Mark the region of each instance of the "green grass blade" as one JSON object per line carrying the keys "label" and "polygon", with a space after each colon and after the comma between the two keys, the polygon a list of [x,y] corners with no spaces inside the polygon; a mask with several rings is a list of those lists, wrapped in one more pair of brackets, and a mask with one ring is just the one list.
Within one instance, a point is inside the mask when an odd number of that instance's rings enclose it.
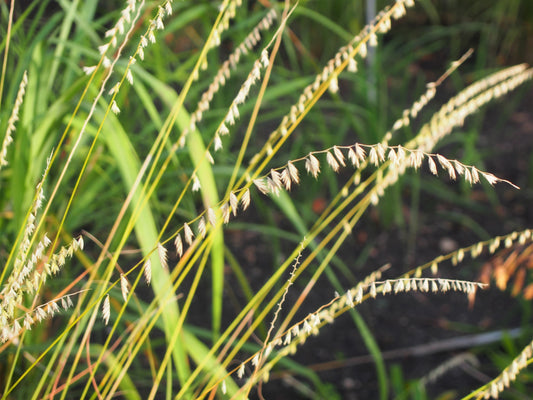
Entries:
{"label": "green grass blade", "polygon": [[[103,139],[117,162],[125,187],[132,187],[141,165],[135,150],[127,134],[115,118],[109,118],[110,129],[111,135],[103,135]],[[164,322],[165,332],[168,338],[172,337],[180,315],[177,303],[171,299],[177,295],[169,289],[170,274],[160,266],[159,258],[155,254],[151,256],[152,265],[157,266],[153,268],[151,285],[161,304],[164,304],[165,310],[162,316]],[[134,226],[136,236],[145,256],[149,254],[158,242],[158,232],[153,214],[147,203],[140,212]],[[174,361],[177,366],[180,380],[186,379],[190,372],[187,360],[187,352],[182,343],[178,342],[172,352]],[[135,194],[133,204],[141,200],[143,194],[139,191]]]}

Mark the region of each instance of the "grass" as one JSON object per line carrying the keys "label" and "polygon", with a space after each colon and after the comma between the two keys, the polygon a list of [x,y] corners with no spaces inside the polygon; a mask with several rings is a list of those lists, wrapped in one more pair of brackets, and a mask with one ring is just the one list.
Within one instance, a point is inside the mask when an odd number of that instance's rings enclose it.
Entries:
{"label": "grass", "polygon": [[[480,236],[479,241],[429,258],[417,264],[375,266],[364,276],[356,264],[368,264],[368,247],[355,258],[346,250],[377,209],[385,230],[398,225],[407,230],[409,254],[417,252],[417,206],[423,189],[455,198],[449,182],[458,181],[466,195],[478,184],[498,202],[490,187],[497,184],[507,191],[518,189],[512,182],[485,170],[486,160],[476,150],[481,122],[464,135],[453,135],[469,117],[480,114],[487,103],[505,96],[531,79],[533,71],[525,64],[495,69],[489,64],[490,45],[474,55],[458,40],[464,29],[491,41],[483,24],[491,15],[405,40],[396,39],[395,28],[407,37],[417,30],[401,25],[407,13],[430,15],[435,21],[448,16],[428,1],[399,0],[388,5],[366,26],[359,6],[311,2],[268,4],[225,1],[215,8],[212,3],[130,1],[120,10],[93,2],[33,2],[26,9],[12,2],[1,5],[3,62],[0,83],[0,129],[6,133],[1,150],[0,255],[3,262],[0,325],[3,398],[236,398],[261,397],[271,375],[281,374],[303,398],[340,397],[339,389],[327,384],[322,376],[293,357],[311,351],[321,337],[340,328],[333,321],[348,319],[373,360],[379,398],[424,398],[426,377],[411,385],[397,366],[389,367],[378,341],[360,309],[405,292],[433,294],[446,302],[452,291],[466,293],[471,302],[487,285],[446,266],[485,259],[501,248],[513,249],[532,241],[531,230],[523,229],[486,236],[483,228],[457,217]],[[507,340],[507,359],[493,356],[498,371],[475,388],[453,388],[456,398],[495,398],[507,388],[528,393],[519,375],[531,360],[531,343],[522,350]],[[405,77],[405,70],[423,55],[449,49],[452,66],[439,64],[429,80]],[[516,1],[496,14],[502,27],[519,19],[521,3]],[[452,147],[455,140],[466,148],[460,160],[440,153],[440,143]],[[411,189],[412,218],[402,217],[403,188]],[[398,92],[412,99],[410,106],[398,101]],[[455,367],[452,362],[441,364],[441,371]],[[465,79],[456,70],[465,67],[469,72]]]}

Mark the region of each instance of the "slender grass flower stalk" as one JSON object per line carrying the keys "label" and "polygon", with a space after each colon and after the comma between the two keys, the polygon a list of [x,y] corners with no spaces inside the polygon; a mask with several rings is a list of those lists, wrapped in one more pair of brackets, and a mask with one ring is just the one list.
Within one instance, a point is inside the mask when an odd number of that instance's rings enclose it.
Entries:
{"label": "slender grass flower stalk", "polygon": [[8,122],[8,126],[4,137],[0,151],[0,170],[4,167],[8,165],[7,156],[7,148],[13,141],[12,135],[15,130],[15,124],[19,117],[19,113],[23,100],[26,87],[28,80],[26,71],[24,71],[23,77],[21,82],[19,88],[16,99],[11,115]]}

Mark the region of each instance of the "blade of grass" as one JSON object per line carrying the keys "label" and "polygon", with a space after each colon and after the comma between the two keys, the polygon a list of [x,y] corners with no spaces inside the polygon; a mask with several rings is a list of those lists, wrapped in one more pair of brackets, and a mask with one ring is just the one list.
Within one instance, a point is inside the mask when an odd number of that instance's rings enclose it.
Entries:
{"label": "blade of grass", "polygon": [[[212,296],[212,319],[213,343],[219,337],[222,317],[222,301],[224,281],[224,240],[222,226],[214,231],[211,252],[210,250],[211,262]],[[212,167],[207,161],[204,155],[206,151],[205,146],[199,132],[196,130],[189,133],[188,137],[187,146],[190,156],[197,170],[197,176],[200,181],[202,188],[203,201],[206,208],[211,207],[215,207],[219,202],[218,194]],[[188,125],[186,124],[180,127],[183,129]],[[178,119],[180,124],[184,119]]]}
{"label": "blade of grass", "polygon": [[[111,126],[109,131],[115,133],[111,135],[103,135],[103,139],[116,161],[126,188],[132,187],[141,166],[134,147],[127,134],[114,116],[108,116],[108,122]],[[165,306],[165,310],[162,315],[166,334],[170,337],[178,322],[180,313],[176,302],[168,301],[177,294],[169,290],[168,283],[170,279],[169,273],[162,267],[152,268],[152,287],[154,292]],[[144,255],[148,255],[158,241],[158,232],[153,214],[147,203],[140,212],[134,226],[135,233]],[[179,341],[174,348],[173,355],[181,379],[185,379],[190,373],[185,349]],[[133,204],[137,204],[141,199],[143,195],[140,190],[135,194]],[[152,265],[160,265],[160,260],[154,253],[151,257]]]}

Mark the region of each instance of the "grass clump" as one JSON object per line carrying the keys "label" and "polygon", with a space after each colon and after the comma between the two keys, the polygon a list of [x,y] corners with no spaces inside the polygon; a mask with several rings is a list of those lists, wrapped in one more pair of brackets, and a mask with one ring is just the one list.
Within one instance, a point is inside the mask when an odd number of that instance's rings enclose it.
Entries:
{"label": "grass clump", "polygon": [[[354,35],[312,10],[311,4],[226,1],[214,8],[211,3],[127,1],[120,11],[102,10],[96,1],[61,3],[61,10],[49,10],[50,2],[34,2],[24,10],[2,5],[4,59],[0,86],[1,126],[5,134],[0,154],[2,253],[0,336],[2,342],[4,397],[45,398],[54,396],[84,398],[124,396],[130,398],[247,398],[260,391],[279,364],[305,376],[315,384],[315,396],[326,396],[327,388],[316,373],[290,361],[311,336],[318,336],[343,314],[350,314],[375,362],[381,399],[388,397],[389,385],[385,364],[374,337],[357,311],[359,305],[375,298],[409,292],[432,293],[463,292],[471,298],[488,284],[445,274],[442,264],[456,265],[512,246],[532,242],[531,230],[513,231],[457,249],[402,272],[397,265],[384,266],[356,280],[351,259],[343,259],[342,245],[351,237],[370,207],[381,205],[385,193],[401,184],[404,176],[426,170],[440,178],[472,185],[505,185],[510,191],[518,188],[507,179],[435,151],[437,146],[487,103],[505,96],[532,78],[533,70],[524,63],[489,73],[460,90],[439,108],[429,109],[445,81],[472,55],[470,50],[443,71],[387,129],[374,121],[375,132],[357,132],[365,124],[362,109],[342,97],[360,83],[374,106],[384,94],[373,90],[372,69],[379,61],[378,43],[415,4],[415,0],[398,0],[387,6]],[[265,264],[273,264],[262,279],[252,280],[254,265],[242,263],[244,249],[228,247],[228,239],[246,218],[262,218],[275,208],[283,217],[285,227],[263,224],[247,226],[269,236],[268,246],[278,249]],[[320,67],[311,57],[307,58],[290,21],[306,15],[339,34],[344,40]],[[501,373],[464,398],[499,397],[531,360],[531,343]],[[326,278],[333,294],[316,308],[306,303]],[[314,75],[292,80],[286,77],[300,62],[312,60]],[[313,206],[318,216],[310,218],[308,196],[319,190],[326,204]],[[329,118],[328,110],[344,110],[342,118]]]}

